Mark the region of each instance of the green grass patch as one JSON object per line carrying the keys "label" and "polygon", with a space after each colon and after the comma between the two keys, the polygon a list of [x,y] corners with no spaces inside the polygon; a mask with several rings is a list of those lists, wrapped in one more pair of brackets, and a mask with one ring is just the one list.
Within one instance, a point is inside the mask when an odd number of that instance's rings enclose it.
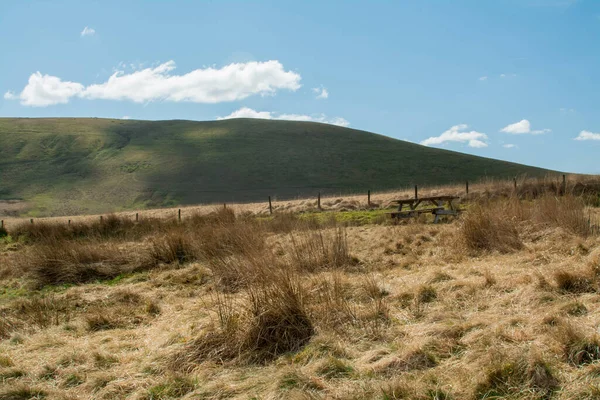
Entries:
{"label": "green grass patch", "polygon": [[[259,201],[267,201],[267,196],[282,199],[315,196],[317,188],[323,196],[395,189],[419,183],[423,185],[437,185],[491,178],[504,179],[515,176],[543,177],[547,170],[419,145],[363,131],[312,122],[243,119],[203,122],[175,120],[171,121],[121,121],[97,118],[0,118],[0,181],[3,185],[0,199],[21,198],[31,207],[23,213],[33,217],[100,213],[140,207],[162,207],[180,204],[202,204]],[[351,220],[363,220],[355,215]]]}

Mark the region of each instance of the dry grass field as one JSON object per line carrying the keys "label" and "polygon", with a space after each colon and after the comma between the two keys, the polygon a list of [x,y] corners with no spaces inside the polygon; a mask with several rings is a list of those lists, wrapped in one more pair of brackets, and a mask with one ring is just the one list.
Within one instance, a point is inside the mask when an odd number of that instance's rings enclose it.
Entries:
{"label": "dry grass field", "polygon": [[[558,196],[556,186],[516,194],[510,183],[499,183],[497,188],[474,188],[461,216],[435,225],[427,217],[392,225],[379,208],[364,210],[365,199],[322,199],[323,208],[338,212],[311,212],[315,201],[276,203],[276,213],[271,217],[263,205],[186,210],[179,222],[172,210],[143,213],[137,224],[129,214],[105,216],[102,223],[95,217],[34,221],[8,220],[0,244],[0,399],[177,399],[367,399],[600,399],[600,236],[592,230],[597,217],[597,198],[571,184],[567,195]],[[373,199],[378,207],[408,192],[382,195]]]}

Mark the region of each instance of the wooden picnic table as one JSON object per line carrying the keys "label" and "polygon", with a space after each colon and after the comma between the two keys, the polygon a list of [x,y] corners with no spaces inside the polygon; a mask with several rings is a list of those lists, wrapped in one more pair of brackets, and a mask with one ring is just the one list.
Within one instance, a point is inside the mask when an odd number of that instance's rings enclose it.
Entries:
{"label": "wooden picnic table", "polygon": [[[460,197],[454,196],[431,196],[427,197],[408,199],[393,200],[392,203],[398,204],[398,208],[397,211],[389,213],[392,218],[409,218],[418,216],[419,214],[430,213],[435,215],[434,222],[435,223],[439,222],[440,215],[457,215],[460,210],[452,203]],[[418,208],[422,203],[426,207]]]}

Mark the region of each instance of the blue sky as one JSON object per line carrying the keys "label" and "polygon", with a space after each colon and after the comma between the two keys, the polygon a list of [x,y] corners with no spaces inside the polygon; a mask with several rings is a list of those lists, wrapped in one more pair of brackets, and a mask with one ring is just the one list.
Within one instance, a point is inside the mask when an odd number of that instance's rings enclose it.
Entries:
{"label": "blue sky", "polygon": [[232,116],[311,120],[342,125],[441,148],[572,172],[600,173],[600,1],[587,0],[407,1],[270,1],[23,1],[3,0],[0,4],[0,117],[87,117],[212,120]]}

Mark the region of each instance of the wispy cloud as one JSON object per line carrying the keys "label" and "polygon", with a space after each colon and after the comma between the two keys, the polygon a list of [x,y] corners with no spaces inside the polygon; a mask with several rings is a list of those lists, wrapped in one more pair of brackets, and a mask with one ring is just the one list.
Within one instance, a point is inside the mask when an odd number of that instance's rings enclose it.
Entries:
{"label": "wispy cloud", "polygon": [[67,103],[74,96],[86,99],[127,100],[139,103],[158,101],[207,103],[217,103],[241,100],[253,95],[272,95],[283,89],[295,91],[301,87],[301,75],[291,71],[286,71],[280,61],[272,60],[263,62],[233,63],[218,69],[211,67],[197,69],[182,75],[170,74],[175,68],[175,62],[171,61],[152,67],[127,73],[120,71],[114,72],[106,82],[85,86],[81,83],[65,81],[58,77],[42,74],[38,72],[31,75],[27,84],[18,97],[23,105],[32,106],[47,106],[55,104]]}
{"label": "wispy cloud", "polygon": [[477,79],[480,81],[486,81],[488,78],[488,76],[481,76],[481,77]]}
{"label": "wispy cloud", "polygon": [[91,28],[87,26],[81,31],[80,36],[82,37],[95,35],[96,32],[95,29]]}
{"label": "wispy cloud", "polygon": [[572,114],[576,112],[576,110],[572,108],[566,108],[562,107],[564,108],[560,108],[560,113],[564,115],[567,114]]}
{"label": "wispy cloud", "polygon": [[488,144],[484,141],[488,139],[487,135],[484,133],[473,131],[465,132],[469,125],[463,124],[453,126],[439,136],[435,137],[431,137],[421,142],[421,144],[426,146],[443,144],[447,142],[452,142],[467,143],[469,147],[478,148],[488,147]]}
{"label": "wispy cloud", "polygon": [[518,147],[514,144],[505,144],[501,146],[505,148],[507,149],[510,149]]}
{"label": "wispy cloud", "polygon": [[327,89],[323,87],[319,87],[317,88],[313,88],[312,91],[317,95],[316,98],[317,99],[326,99],[329,97],[329,93]]}
{"label": "wispy cloud", "polygon": [[535,135],[540,134],[551,132],[551,129],[532,130],[531,127],[530,121],[524,119],[520,121],[509,125],[500,130],[502,132],[512,134],[531,134]]}
{"label": "wispy cloud", "polygon": [[517,75],[513,73],[509,74],[508,74],[503,73],[499,75],[501,79],[502,78],[512,78],[517,76]]}
{"label": "wispy cloud", "polygon": [[579,135],[573,140],[583,141],[587,141],[591,140],[596,141],[600,141],[600,133],[595,133],[588,131],[584,130],[579,133]]}
{"label": "wispy cloud", "polygon": [[224,117],[217,117],[218,120],[237,118],[253,118],[268,119],[281,120],[302,121],[317,122],[324,123],[346,127],[351,124],[346,119],[339,117],[334,117],[330,118],[322,114],[318,115],[290,114],[283,114],[267,111],[257,111],[247,107],[243,107]]}

